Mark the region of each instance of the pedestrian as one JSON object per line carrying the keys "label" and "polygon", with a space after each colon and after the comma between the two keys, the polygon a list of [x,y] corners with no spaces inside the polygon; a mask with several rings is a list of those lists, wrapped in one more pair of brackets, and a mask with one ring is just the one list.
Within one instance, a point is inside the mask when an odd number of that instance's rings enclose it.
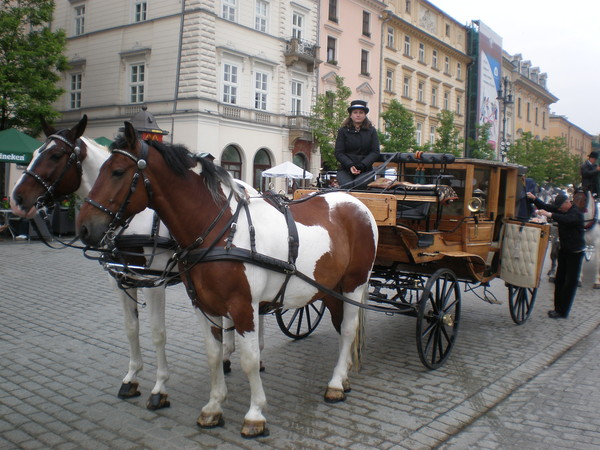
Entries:
{"label": "pedestrian", "polygon": [[521,174],[520,181],[518,189],[518,199],[517,218],[523,220],[529,220],[535,216],[535,208],[532,202],[528,201],[527,194],[529,192],[536,193],[538,189],[535,180],[532,178],[525,177],[525,174]]}
{"label": "pedestrian", "polygon": [[582,187],[584,191],[590,191],[594,197],[599,193],[599,177],[600,167],[597,163],[599,155],[598,151],[593,151],[588,155],[588,159],[581,165],[580,171],[582,178]]}
{"label": "pedestrian", "polygon": [[365,101],[361,100],[353,100],[347,110],[349,115],[344,121],[338,131],[335,147],[335,156],[341,166],[337,173],[337,179],[341,188],[349,188],[357,186],[366,186],[370,180],[360,176],[372,171],[372,165],[380,156],[380,146],[376,129],[367,117],[369,110]]}
{"label": "pedestrian", "polygon": [[528,192],[527,196],[535,205],[538,209],[538,214],[554,220],[558,224],[559,247],[555,280],[554,301],[554,309],[548,312],[549,317],[556,319],[561,318],[568,318],[576,293],[585,246],[583,213],[571,202],[566,194],[562,193],[557,195],[552,205],[537,199],[533,193]]}

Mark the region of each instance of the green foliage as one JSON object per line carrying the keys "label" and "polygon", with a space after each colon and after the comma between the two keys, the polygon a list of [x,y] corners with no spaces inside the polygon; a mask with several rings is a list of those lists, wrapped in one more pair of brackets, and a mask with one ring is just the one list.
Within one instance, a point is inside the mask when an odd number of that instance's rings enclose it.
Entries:
{"label": "green foliage", "polygon": [[17,128],[28,130],[34,136],[39,130],[39,115],[43,116],[50,121],[59,115],[50,105],[65,91],[56,85],[60,78],[58,73],[67,69],[67,60],[63,54],[66,44],[66,37],[63,30],[52,32],[49,26],[54,8],[54,0],[21,0],[17,2],[10,0],[0,0],[0,129]]}
{"label": "green foliage", "polygon": [[384,152],[396,153],[413,151],[416,145],[415,132],[415,128],[413,116],[398,100],[394,99],[390,102],[389,107],[381,116],[385,124],[385,132],[378,131],[380,143],[383,147]]}
{"label": "green foliage", "polygon": [[507,154],[508,161],[528,167],[527,176],[532,178],[539,184],[548,183],[561,186],[571,184],[576,185],[580,184],[580,176],[579,171],[581,162],[578,157],[569,152],[568,147],[564,138],[550,138],[542,141],[534,139],[531,133],[524,133],[522,137],[516,141],[510,148]]}
{"label": "green foliage", "polygon": [[442,110],[437,116],[439,124],[436,130],[438,136],[432,148],[435,153],[448,153],[457,156],[462,156],[462,144],[464,141],[460,136],[460,132],[456,126],[454,120],[456,115],[452,112],[447,110]]}
{"label": "green foliage", "polygon": [[312,111],[311,124],[315,141],[320,148],[322,163],[324,170],[333,170],[337,168],[337,161],[334,154],[334,149],[337,133],[342,123],[348,115],[348,99],[351,94],[351,89],[344,85],[344,78],[336,75],[336,90],[317,95],[316,101]]}
{"label": "green foliage", "polygon": [[489,141],[491,123],[486,123],[484,124],[476,125],[477,135],[477,139],[468,138],[468,145],[469,157],[477,159],[492,160],[496,159],[496,152],[488,141]]}

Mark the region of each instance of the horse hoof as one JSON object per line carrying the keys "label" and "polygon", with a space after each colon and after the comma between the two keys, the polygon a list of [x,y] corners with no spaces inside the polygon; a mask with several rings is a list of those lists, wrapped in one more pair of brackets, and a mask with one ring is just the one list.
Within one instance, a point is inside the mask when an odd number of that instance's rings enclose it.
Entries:
{"label": "horse hoof", "polygon": [[262,372],[266,371],[265,370],[265,366],[264,366],[262,361],[260,361],[260,367],[259,371]]}
{"label": "horse hoof", "polygon": [[324,399],[326,403],[335,403],[343,401],[345,401],[346,397],[345,392],[344,394],[344,389],[334,388],[328,387],[325,394]]}
{"label": "horse hoof", "polygon": [[593,289],[600,289],[600,283],[596,283],[593,285]]}
{"label": "horse hoof", "polygon": [[141,395],[141,393],[138,389],[139,383],[137,382],[131,382],[129,383],[123,383],[120,388],[118,394],[118,398],[123,399],[127,399],[137,397]]}
{"label": "horse hoof", "polygon": [[352,392],[351,391],[351,389],[349,380],[344,380],[342,384],[344,393]]}
{"label": "horse hoof", "polygon": [[170,403],[167,399],[168,395],[169,394],[158,393],[154,394],[151,394],[146,404],[147,409],[152,410],[156,410],[164,408],[170,407]]}
{"label": "horse hoof", "polygon": [[241,432],[242,437],[247,438],[253,438],[263,436],[268,436],[269,432],[266,426],[266,421],[254,421],[244,420],[244,423]]}
{"label": "horse hoof", "polygon": [[201,414],[197,421],[197,425],[202,428],[207,429],[224,426],[224,420],[221,413],[215,414],[209,414],[201,413]]}
{"label": "horse hoof", "polygon": [[223,361],[223,370],[224,374],[229,374],[231,371],[231,361]]}

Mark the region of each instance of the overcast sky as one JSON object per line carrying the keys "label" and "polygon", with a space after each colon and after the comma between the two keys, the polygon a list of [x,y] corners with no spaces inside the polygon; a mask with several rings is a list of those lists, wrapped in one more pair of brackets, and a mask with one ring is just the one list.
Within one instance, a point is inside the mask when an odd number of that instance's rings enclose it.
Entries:
{"label": "overcast sky", "polygon": [[560,100],[550,106],[550,112],[568,117],[569,121],[593,135],[599,135],[600,129],[600,0],[503,0],[499,1],[485,0],[428,0],[463,25],[479,19],[501,37],[504,50],[511,54],[521,53],[524,60],[530,60],[533,66],[548,74],[547,86],[549,91]]}

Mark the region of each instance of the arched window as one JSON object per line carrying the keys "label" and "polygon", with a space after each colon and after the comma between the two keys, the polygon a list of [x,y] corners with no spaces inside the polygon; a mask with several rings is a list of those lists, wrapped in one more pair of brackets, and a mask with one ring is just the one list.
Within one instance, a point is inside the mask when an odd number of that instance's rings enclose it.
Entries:
{"label": "arched window", "polygon": [[258,151],[255,156],[254,161],[254,168],[253,172],[254,174],[253,187],[263,192],[267,190],[268,178],[262,177],[262,172],[272,167],[271,159],[267,150],[263,148]]}
{"label": "arched window", "polygon": [[242,178],[242,166],[241,157],[239,151],[235,146],[229,145],[224,151],[221,158],[221,166],[228,171],[235,178],[241,180]]}
{"label": "arched window", "polygon": [[[292,162],[296,165],[308,171],[309,166],[308,165],[308,160],[305,154],[301,152],[297,152],[293,157],[293,158]],[[302,187],[306,186],[306,180],[294,180],[294,189],[299,186]]]}

